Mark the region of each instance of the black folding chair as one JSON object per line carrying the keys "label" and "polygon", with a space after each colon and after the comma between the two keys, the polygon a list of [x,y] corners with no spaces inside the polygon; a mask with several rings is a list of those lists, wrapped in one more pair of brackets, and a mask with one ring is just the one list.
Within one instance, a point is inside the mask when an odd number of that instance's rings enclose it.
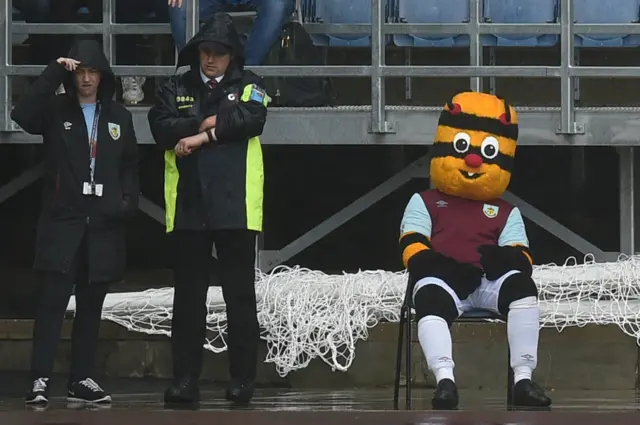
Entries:
{"label": "black folding chair", "polygon": [[[403,342],[405,347],[405,409],[412,410],[411,383],[412,379],[411,356],[412,323],[414,316],[412,299],[410,289],[413,288],[409,280],[403,304],[401,309],[398,338],[394,390],[394,409],[398,410],[403,347]],[[469,322],[482,322],[486,323],[489,320],[498,320],[507,321],[504,316],[485,310],[474,310],[464,314],[456,321]],[[507,343],[507,405],[512,406],[513,371],[510,365],[510,351]]]}

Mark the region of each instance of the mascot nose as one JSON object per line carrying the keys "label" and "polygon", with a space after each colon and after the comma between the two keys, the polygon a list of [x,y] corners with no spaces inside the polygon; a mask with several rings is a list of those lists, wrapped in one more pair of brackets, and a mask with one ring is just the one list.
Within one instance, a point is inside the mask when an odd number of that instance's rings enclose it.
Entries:
{"label": "mascot nose", "polygon": [[477,168],[481,166],[483,162],[482,158],[479,155],[475,154],[470,154],[465,157],[465,161],[466,165],[472,168]]}

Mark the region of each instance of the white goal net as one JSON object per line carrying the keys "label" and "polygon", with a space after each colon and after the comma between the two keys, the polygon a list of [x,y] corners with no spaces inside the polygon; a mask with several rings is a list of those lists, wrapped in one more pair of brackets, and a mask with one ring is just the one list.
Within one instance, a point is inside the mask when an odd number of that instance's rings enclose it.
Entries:
{"label": "white goal net", "polygon": [[[369,330],[381,321],[398,322],[407,281],[405,272],[369,271],[331,275],[298,267],[279,267],[267,274],[257,271],[258,319],[269,351],[264,362],[273,363],[281,376],[306,367],[313,358],[320,358],[334,370],[346,371],[354,361],[356,341],[367,339]],[[640,256],[621,256],[617,262],[595,263],[592,256],[586,256],[584,264],[577,264],[576,258],[571,258],[563,265],[544,265],[534,267],[534,278],[540,291],[541,327],[554,327],[561,331],[568,326],[583,326],[587,324],[617,324],[620,329],[640,342]],[[102,318],[117,323],[132,331],[169,336],[172,313],[173,287],[129,293],[107,295]],[[207,318],[208,334],[204,347],[216,353],[225,351],[226,315],[220,287],[210,287],[207,300],[208,312]],[[72,297],[68,310],[75,311],[75,301]]]}

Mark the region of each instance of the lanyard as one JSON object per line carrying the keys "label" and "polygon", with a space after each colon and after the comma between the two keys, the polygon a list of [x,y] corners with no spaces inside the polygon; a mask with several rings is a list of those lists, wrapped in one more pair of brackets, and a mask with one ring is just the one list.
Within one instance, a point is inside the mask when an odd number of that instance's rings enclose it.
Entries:
{"label": "lanyard", "polygon": [[99,102],[96,106],[93,123],[89,139],[90,154],[89,155],[90,177],[90,182],[93,190],[95,188],[95,174],[97,151],[97,136],[99,119],[100,111],[100,106]]}

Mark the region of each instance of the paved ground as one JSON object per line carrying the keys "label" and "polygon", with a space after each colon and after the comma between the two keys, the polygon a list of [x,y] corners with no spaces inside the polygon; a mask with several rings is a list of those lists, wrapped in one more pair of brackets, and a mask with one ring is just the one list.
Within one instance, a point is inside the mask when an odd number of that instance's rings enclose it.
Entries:
{"label": "paved ground", "polygon": [[430,412],[431,389],[414,389],[414,412],[393,411],[392,389],[316,390],[298,390],[267,388],[259,389],[252,405],[243,409],[232,409],[223,398],[224,389],[208,381],[202,384],[202,402],[199,407],[184,411],[166,408],[162,401],[162,392],[168,382],[163,380],[146,380],[104,379],[99,382],[114,395],[114,403],[110,408],[90,409],[67,405],[65,398],[65,376],[58,376],[53,379],[52,404],[46,409],[34,409],[25,407],[23,400],[26,382],[25,374],[0,373],[0,425],[32,425],[41,424],[72,425],[88,424],[95,425],[170,425],[192,425],[220,423],[226,425],[343,425],[352,424],[375,425],[490,425],[494,424],[517,425],[635,425],[640,423],[640,400],[635,391],[553,391],[554,406],[552,412],[508,412],[504,403],[505,393],[490,391],[461,391],[460,412]]}

